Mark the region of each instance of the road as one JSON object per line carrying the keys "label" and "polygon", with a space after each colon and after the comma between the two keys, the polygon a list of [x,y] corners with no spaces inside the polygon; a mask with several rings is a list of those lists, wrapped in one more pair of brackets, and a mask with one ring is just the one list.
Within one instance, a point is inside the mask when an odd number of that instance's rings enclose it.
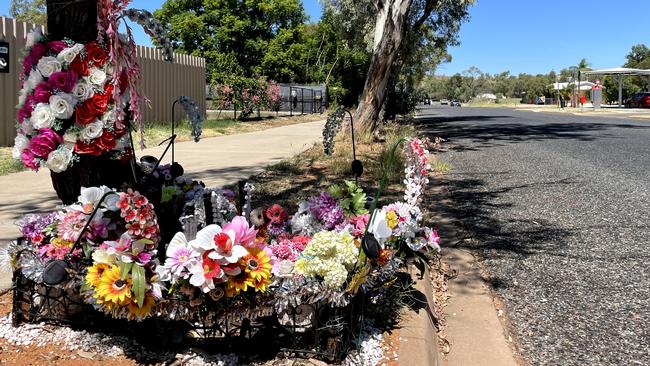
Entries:
{"label": "road", "polygon": [[650,365],[650,121],[547,113],[536,113],[497,108],[457,108],[434,106],[421,110],[416,123],[431,137],[444,137],[449,150],[438,155],[439,159],[452,165],[444,183],[454,204],[447,210],[450,216],[462,224],[464,233],[471,238],[455,245],[473,249],[482,259],[489,274],[489,281],[503,300],[523,354],[534,365]]}

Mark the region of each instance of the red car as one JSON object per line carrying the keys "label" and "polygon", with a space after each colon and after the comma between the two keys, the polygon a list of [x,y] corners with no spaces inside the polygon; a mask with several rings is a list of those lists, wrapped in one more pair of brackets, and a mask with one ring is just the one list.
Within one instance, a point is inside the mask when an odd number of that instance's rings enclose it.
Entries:
{"label": "red car", "polygon": [[650,92],[642,92],[634,94],[627,102],[628,107],[633,108],[645,108],[650,107]]}

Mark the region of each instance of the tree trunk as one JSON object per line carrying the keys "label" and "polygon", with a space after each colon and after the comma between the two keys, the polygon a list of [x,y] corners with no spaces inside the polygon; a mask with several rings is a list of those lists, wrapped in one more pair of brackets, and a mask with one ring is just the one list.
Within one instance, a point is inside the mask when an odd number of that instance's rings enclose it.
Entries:
{"label": "tree trunk", "polygon": [[385,100],[387,87],[393,65],[397,58],[406,30],[407,16],[412,0],[377,0],[378,14],[375,29],[373,54],[360,101],[355,114],[355,119],[363,128],[375,131],[380,123],[380,114]]}
{"label": "tree trunk", "polygon": [[[60,173],[51,172],[52,183],[57,194],[64,204],[70,204],[76,202],[80,192],[80,187],[85,187],[105,185],[111,188],[120,189],[124,183],[131,185],[135,183],[130,162],[113,160],[106,156],[97,157],[89,155],[82,155],[79,160],[65,171]],[[67,38],[77,42],[86,43],[97,39],[97,0],[47,0],[48,34],[51,40],[60,40]],[[127,111],[126,122],[130,118]]]}
{"label": "tree trunk", "polygon": [[53,40],[61,40],[65,38],[69,38],[77,42],[88,42],[97,39],[97,0],[47,0],[47,27],[49,36]]}

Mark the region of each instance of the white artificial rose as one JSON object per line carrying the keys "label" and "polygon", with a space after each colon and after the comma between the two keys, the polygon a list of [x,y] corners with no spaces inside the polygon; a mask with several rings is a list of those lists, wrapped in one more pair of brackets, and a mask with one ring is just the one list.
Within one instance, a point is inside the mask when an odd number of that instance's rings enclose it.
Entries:
{"label": "white artificial rose", "polygon": [[23,89],[21,89],[18,99],[18,104],[17,109],[23,109],[21,108],[25,105],[27,94],[27,89],[23,87]]}
{"label": "white artificial rose", "polygon": [[55,118],[61,119],[65,120],[71,118],[74,112],[74,108],[77,102],[76,98],[69,94],[63,93],[59,93],[51,96],[49,100],[50,108]]}
{"label": "white artificial rose", "polygon": [[81,139],[85,141],[89,141],[93,139],[97,138],[101,136],[103,132],[103,124],[100,120],[95,120],[95,121],[87,125],[81,132]]}
{"label": "white artificial rose", "polygon": [[46,163],[46,166],[52,171],[56,173],[62,172],[66,170],[70,164],[72,160],[72,150],[63,145],[49,153]]}
{"label": "white artificial rose", "polygon": [[114,123],[116,120],[117,116],[115,108],[111,107],[109,107],[105,113],[100,117],[100,119],[103,123],[105,127],[109,127],[114,125]]}
{"label": "white artificial rose", "polygon": [[65,143],[74,144],[76,143],[79,136],[78,132],[74,129],[68,129],[63,136],[63,139]]}
{"label": "white artificial rose", "polygon": [[84,101],[91,98],[94,94],[93,87],[84,79],[79,80],[73,89],[72,94],[81,101]]}
{"label": "white artificial rose", "polygon": [[24,135],[19,133],[15,138],[14,143],[14,147],[12,153],[12,157],[17,160],[20,160],[21,158],[22,151],[27,148],[28,148],[29,144],[29,139]]}
{"label": "white artificial rose", "polygon": [[41,29],[38,27],[33,29],[33,31],[29,32],[26,41],[25,48],[27,49],[32,48],[38,41],[39,43],[42,38],[42,34]]}
{"label": "white artificial rose", "polygon": [[61,71],[62,64],[54,57],[48,56],[40,59],[36,67],[43,77],[50,77],[53,73]]}
{"label": "white artificial rose", "polygon": [[103,86],[103,85],[106,80],[106,73],[100,69],[93,67],[90,69],[90,73],[88,79],[92,84],[99,86]]}
{"label": "white artificial rose", "polygon": [[77,56],[81,51],[83,49],[83,45],[81,44],[76,44],[73,46],[65,49],[60,52],[57,56],[57,60],[61,62],[71,63]]}
{"label": "white artificial rose", "polygon": [[36,129],[48,128],[52,127],[53,122],[55,121],[55,117],[49,105],[45,103],[38,103],[34,109],[30,118],[31,125]]}
{"label": "white artificial rose", "polygon": [[43,77],[40,72],[36,70],[32,70],[29,75],[23,86],[23,90],[24,89],[26,94],[29,94],[33,89],[34,91],[35,87],[43,81]]}

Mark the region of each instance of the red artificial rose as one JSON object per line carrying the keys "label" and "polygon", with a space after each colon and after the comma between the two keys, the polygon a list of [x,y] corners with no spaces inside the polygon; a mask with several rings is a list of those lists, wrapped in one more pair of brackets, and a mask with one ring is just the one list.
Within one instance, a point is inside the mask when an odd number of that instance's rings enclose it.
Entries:
{"label": "red artificial rose", "polygon": [[89,62],[92,62],[95,67],[101,68],[106,62],[107,58],[107,54],[105,50],[99,46],[98,46],[96,42],[89,42],[85,47]]}
{"label": "red artificial rose", "polygon": [[79,106],[77,108],[75,112],[76,122],[82,125],[86,125],[93,122],[97,116],[96,108],[93,103],[93,99],[89,99]]}
{"label": "red artificial rose", "polygon": [[75,145],[74,149],[75,153],[82,155],[82,154],[86,154],[90,155],[97,156],[101,155],[103,151],[101,149],[95,142],[97,140],[94,140],[89,143],[78,141]]}
{"label": "red artificial rose", "polygon": [[110,99],[110,95],[106,94],[102,94],[96,93],[90,100],[92,104],[95,109],[96,115],[100,115],[105,113],[107,109],[108,103]]}
{"label": "red artificial rose", "polygon": [[89,70],[88,63],[82,59],[81,53],[75,57],[75,59],[71,62],[70,67],[70,69],[74,71],[79,77],[88,76],[89,76],[90,72]]}
{"label": "red artificial rose", "polygon": [[108,151],[112,150],[116,147],[117,143],[117,142],[113,133],[106,131],[105,130],[101,137],[96,140],[98,145],[102,150],[107,152]]}
{"label": "red artificial rose", "polygon": [[114,86],[110,83],[106,83],[104,87],[104,93],[110,96],[112,96],[113,90],[114,90]]}

